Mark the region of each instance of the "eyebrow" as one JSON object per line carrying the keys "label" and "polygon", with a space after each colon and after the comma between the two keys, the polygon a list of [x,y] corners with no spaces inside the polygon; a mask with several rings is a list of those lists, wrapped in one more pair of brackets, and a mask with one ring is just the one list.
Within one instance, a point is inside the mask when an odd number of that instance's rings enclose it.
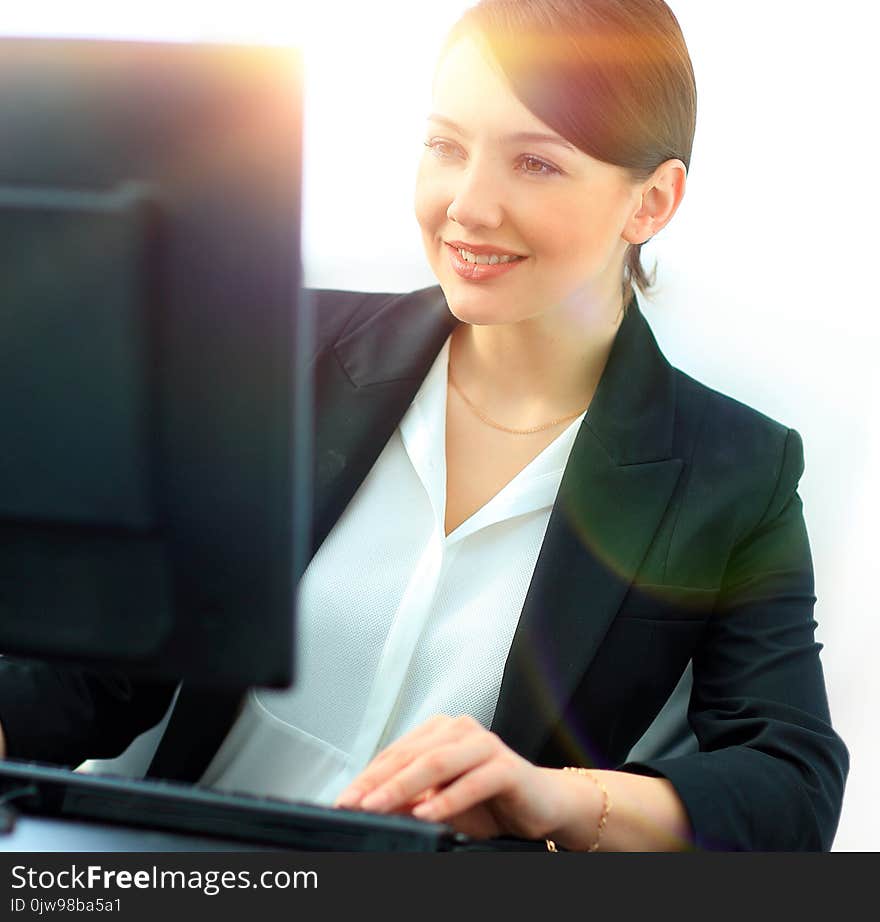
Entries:
{"label": "eyebrow", "polygon": [[[554,144],[576,154],[578,150],[571,144],[559,135],[537,132],[518,132],[505,136],[502,141],[521,143],[533,143],[540,142]],[[447,127],[466,137],[467,133],[454,121],[444,116],[437,114],[430,114],[427,120]]]}

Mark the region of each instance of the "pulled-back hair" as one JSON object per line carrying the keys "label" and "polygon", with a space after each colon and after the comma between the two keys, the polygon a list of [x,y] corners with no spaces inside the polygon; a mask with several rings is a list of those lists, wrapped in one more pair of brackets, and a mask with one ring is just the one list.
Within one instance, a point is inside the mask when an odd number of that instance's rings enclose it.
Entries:
{"label": "pulled-back hair", "polygon": [[[627,169],[635,182],[646,180],[662,162],[678,158],[689,168],[695,129],[697,97],[692,63],[677,19],[663,0],[481,0],[463,15],[450,34],[446,47],[462,37],[471,36],[488,50],[519,100],[542,121],[592,158]],[[656,267],[648,276],[641,265],[641,244],[632,244],[627,251],[624,268],[624,289],[628,296],[633,284],[645,293],[655,283]]]}

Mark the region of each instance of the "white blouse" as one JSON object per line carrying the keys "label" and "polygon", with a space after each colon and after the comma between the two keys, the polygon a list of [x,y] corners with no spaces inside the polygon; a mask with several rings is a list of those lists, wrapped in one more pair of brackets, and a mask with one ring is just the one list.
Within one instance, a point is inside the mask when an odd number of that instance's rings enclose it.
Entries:
{"label": "white blouse", "polygon": [[295,683],[286,690],[251,689],[244,708],[200,781],[216,788],[329,804],[381,749],[435,714],[470,714],[488,728],[492,723],[504,667],[567,460],[584,414],[579,417],[487,503],[446,537],[445,532],[445,427],[449,344],[447,340],[401,423],[307,569],[299,585],[295,634]]}

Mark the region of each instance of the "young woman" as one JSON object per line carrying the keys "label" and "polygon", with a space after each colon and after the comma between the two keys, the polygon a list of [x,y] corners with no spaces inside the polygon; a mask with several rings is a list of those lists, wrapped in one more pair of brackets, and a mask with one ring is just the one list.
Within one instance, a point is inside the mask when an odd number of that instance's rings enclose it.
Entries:
{"label": "young woman", "polygon": [[[222,787],[328,802],[350,809],[409,812],[475,834],[546,839],[551,850],[828,849],[836,827],[847,769],[847,752],[830,722],[814,627],[812,566],[797,487],[804,463],[797,433],[696,382],[666,363],[640,311],[634,288],[648,289],[639,248],[671,221],[684,195],[695,124],[696,93],[690,59],[677,22],[663,0],[483,0],[455,27],[439,62],[415,201],[426,253],[441,286],[403,296],[318,292],[315,554],[300,586],[298,682],[288,691],[255,690],[224,705],[182,692],[151,773]],[[162,716],[171,692],[91,679],[59,680],[30,667],[17,667],[18,705],[0,698],[10,755],[66,761],[109,753]],[[694,678],[687,716],[700,750],[639,763],[625,758],[669,697],[690,662]],[[38,742],[25,716],[48,706],[63,684],[70,729],[50,745]],[[0,681],[12,689],[9,664]]]}
{"label": "young woman", "polygon": [[[506,660],[504,708],[493,733],[479,719],[441,716],[418,725],[380,753],[337,799],[339,806],[408,811],[481,835],[545,837],[572,849],[661,849],[696,841],[709,846],[753,848],[829,847],[846,772],[846,753],[830,728],[812,623],[812,575],[796,486],[802,466],[800,437],[667,367],[631,297],[631,281],[646,287],[638,249],[672,219],[684,194],[695,123],[696,93],[688,53],[673,15],[663,2],[483,2],[456,28],[439,65],[415,203],[427,254],[457,324],[448,342],[445,417],[445,532],[449,536],[511,488],[548,450],[571,451],[531,584],[529,602],[511,652],[535,661],[520,668],[531,689],[510,689],[516,659]],[[614,769],[668,695],[688,658],[693,658],[694,684],[689,717],[702,751],[691,756]],[[542,540],[510,519],[511,545]],[[556,768],[567,759],[596,768],[587,777]],[[469,625],[495,631],[495,612],[481,611]],[[550,744],[521,728],[533,722],[553,730]]]}

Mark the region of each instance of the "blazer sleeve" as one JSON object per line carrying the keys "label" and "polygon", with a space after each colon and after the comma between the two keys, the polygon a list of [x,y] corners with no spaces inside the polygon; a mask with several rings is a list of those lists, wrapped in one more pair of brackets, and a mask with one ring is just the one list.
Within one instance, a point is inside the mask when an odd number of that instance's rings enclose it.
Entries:
{"label": "blazer sleeve", "polygon": [[687,716],[701,751],[682,757],[624,764],[622,770],[667,778],[675,787],[689,814],[697,847],[718,850],[793,851],[830,849],[837,826],[848,767],[847,748],[832,728],[813,617],[814,581],[810,549],[797,486],[803,470],[803,445],[797,431],[787,431],[778,476],[764,514],[730,554],[718,600],[693,659],[693,684]]}

